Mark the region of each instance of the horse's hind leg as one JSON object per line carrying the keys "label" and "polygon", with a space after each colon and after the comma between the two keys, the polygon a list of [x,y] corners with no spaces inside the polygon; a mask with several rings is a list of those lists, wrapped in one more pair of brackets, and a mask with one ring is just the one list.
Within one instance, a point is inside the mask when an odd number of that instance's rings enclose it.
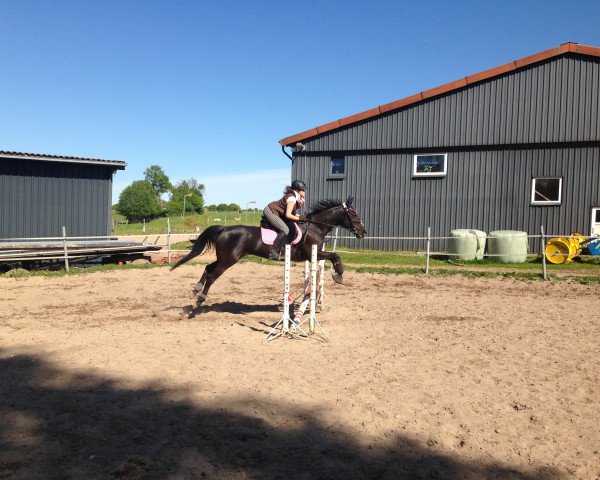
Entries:
{"label": "horse's hind leg", "polygon": [[207,280],[212,272],[218,264],[218,261],[216,261],[206,266],[202,276],[192,290],[192,297],[198,297],[196,302],[198,306],[202,304],[206,299],[206,296],[210,287],[210,284],[207,288]]}
{"label": "horse's hind leg", "polygon": [[192,292],[192,298],[195,297],[201,293],[202,293],[206,283],[207,274],[207,270],[208,266],[207,266],[204,271],[202,276],[195,286],[193,288],[191,294]]}
{"label": "horse's hind leg", "polygon": [[206,266],[205,270],[200,280],[194,287],[193,291],[194,295],[197,295],[197,299],[196,303],[198,307],[205,301],[209,290],[212,285],[231,265],[220,263],[218,260]]}

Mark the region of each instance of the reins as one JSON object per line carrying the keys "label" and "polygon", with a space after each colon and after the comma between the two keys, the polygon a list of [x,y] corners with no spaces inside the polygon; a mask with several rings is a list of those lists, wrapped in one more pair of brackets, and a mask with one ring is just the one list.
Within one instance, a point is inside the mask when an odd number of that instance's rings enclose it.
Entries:
{"label": "reins", "polygon": [[334,224],[330,224],[322,222],[312,221],[314,220],[305,219],[307,220],[298,221],[298,223],[302,223],[306,225],[306,229],[302,237],[301,241],[300,246],[304,246],[307,236],[308,236],[310,224],[322,225],[330,227],[335,227],[339,225]]}
{"label": "reins", "polygon": [[298,223],[315,224],[327,226],[332,227],[339,226],[335,224],[330,224],[322,222],[319,222],[307,219],[307,220],[298,221]]}
{"label": "reins", "polygon": [[[339,226],[339,224],[333,224],[311,220],[307,218],[306,220],[298,221],[298,223],[306,223],[307,227],[306,229],[306,233],[308,233],[309,225],[309,224],[314,223],[312,224],[327,226],[332,228],[335,227]],[[351,211],[355,212],[356,214],[356,210],[350,207],[347,207],[345,203],[342,203],[341,207],[342,206],[344,210],[344,212],[349,218],[352,225],[355,223],[352,220]]]}

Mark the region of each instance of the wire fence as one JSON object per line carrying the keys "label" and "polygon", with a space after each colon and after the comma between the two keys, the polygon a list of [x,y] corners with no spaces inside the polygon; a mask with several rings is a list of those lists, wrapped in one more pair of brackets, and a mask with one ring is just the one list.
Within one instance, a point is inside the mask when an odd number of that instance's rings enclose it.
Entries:
{"label": "wire fence", "polygon": [[[568,264],[575,258],[600,260],[600,236],[585,236],[578,233],[566,235],[562,234],[546,234],[542,225],[539,234],[530,235],[525,232],[514,232],[514,234],[474,236],[469,239],[478,242],[482,241],[481,251],[470,251],[466,256],[461,252],[447,248],[448,242],[454,242],[467,241],[469,237],[443,236],[432,236],[430,227],[425,236],[402,237],[367,237],[371,240],[390,240],[401,242],[421,243],[420,247],[415,250],[407,251],[398,250],[385,252],[385,255],[391,255],[408,257],[421,256],[425,257],[425,274],[429,275],[431,258],[440,257],[477,262],[486,259],[498,260],[502,263],[510,264],[523,263],[528,259],[541,257],[541,274],[544,279],[548,278],[547,268],[549,259],[552,264]],[[356,247],[359,243],[354,236],[340,235],[337,227],[332,234],[327,236],[326,240],[333,251],[350,255],[372,254],[372,249]],[[491,242],[511,240],[513,248],[516,240],[519,248],[503,252],[490,252],[488,249]],[[343,241],[348,241],[352,243],[352,250],[344,250],[343,245],[340,249],[338,244]],[[533,251],[530,247],[531,242],[539,246],[539,251]],[[432,248],[434,243],[438,245],[444,245],[446,248],[436,249]],[[550,247],[557,244],[561,249]],[[494,250],[500,250],[497,246]]]}
{"label": "wire fence", "polygon": [[[426,235],[407,237],[396,236],[366,237],[371,240],[406,242],[417,242],[419,248],[408,251],[399,250],[385,251],[386,255],[413,257],[417,256],[425,259],[424,273],[428,276],[430,269],[430,258],[445,257],[449,259],[468,260],[498,259],[502,263],[523,263],[528,258],[541,256],[542,278],[547,279],[547,258],[555,259],[552,263],[568,263],[575,257],[600,259],[600,237],[575,234],[545,234],[542,226],[539,234],[530,235],[525,232],[517,232],[513,235],[507,234],[501,237],[492,235],[483,237],[488,248],[478,247],[479,251],[475,252],[467,258],[459,252],[447,248],[448,242],[467,239],[469,237],[441,236],[432,236],[430,227]],[[94,256],[106,256],[117,253],[124,256],[131,255],[139,255],[139,235],[99,236],[67,236],[67,229],[63,225],[61,237],[41,237],[0,239],[0,262],[13,261],[58,260],[64,262],[65,269],[69,271],[69,262],[80,260]],[[141,244],[159,247],[162,253],[166,254],[168,263],[171,263],[173,254],[190,251],[186,249],[173,247],[179,243],[190,240],[202,232],[178,233],[173,232],[168,218],[166,234],[147,234]],[[355,236],[341,235],[338,227],[326,237],[327,249],[348,255],[355,255],[384,253],[373,249],[352,247],[349,251],[342,243],[356,240]],[[518,251],[490,253],[490,242],[499,239],[519,240],[520,244]],[[550,257],[547,249],[548,245],[560,238],[569,250],[555,250]],[[531,252],[530,240],[539,245],[539,253]],[[584,249],[585,244],[595,246],[589,250]],[[131,243],[117,245],[116,240]]]}

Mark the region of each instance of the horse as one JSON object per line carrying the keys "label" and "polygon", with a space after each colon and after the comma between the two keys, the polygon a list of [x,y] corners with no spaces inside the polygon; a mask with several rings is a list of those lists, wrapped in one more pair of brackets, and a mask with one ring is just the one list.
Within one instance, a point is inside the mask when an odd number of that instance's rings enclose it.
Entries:
{"label": "horse", "polygon": [[[206,299],[208,292],[212,285],[224,272],[235,264],[244,256],[251,255],[267,258],[271,247],[262,241],[260,227],[238,225],[236,226],[209,226],[194,242],[191,251],[172,266],[171,271],[211,248],[215,248],[217,260],[206,267],[202,276],[192,291],[192,295],[197,297],[196,305],[199,307]],[[322,259],[331,261],[334,270],[332,274],[334,281],[343,285],[343,265],[338,253],[321,251],[326,236],[334,227],[338,226],[348,229],[358,238],[365,238],[367,231],[356,210],[352,205],[353,197],[351,196],[344,202],[333,200],[322,200],[313,205],[311,211],[306,215],[307,219],[301,223],[302,239],[298,244],[291,247],[291,260],[296,261],[310,260],[312,245],[317,245],[318,253],[318,261]]]}

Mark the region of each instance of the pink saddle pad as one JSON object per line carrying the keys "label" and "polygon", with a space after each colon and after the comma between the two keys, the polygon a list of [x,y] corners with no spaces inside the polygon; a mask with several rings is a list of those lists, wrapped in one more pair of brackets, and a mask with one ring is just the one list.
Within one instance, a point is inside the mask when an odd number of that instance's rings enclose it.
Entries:
{"label": "pink saddle pad", "polygon": [[[273,229],[261,227],[261,232],[262,242],[267,245],[273,245],[275,239],[278,233]],[[298,225],[296,223],[295,228],[296,226],[297,235],[291,245],[295,245],[300,242],[302,235],[301,231]]]}

